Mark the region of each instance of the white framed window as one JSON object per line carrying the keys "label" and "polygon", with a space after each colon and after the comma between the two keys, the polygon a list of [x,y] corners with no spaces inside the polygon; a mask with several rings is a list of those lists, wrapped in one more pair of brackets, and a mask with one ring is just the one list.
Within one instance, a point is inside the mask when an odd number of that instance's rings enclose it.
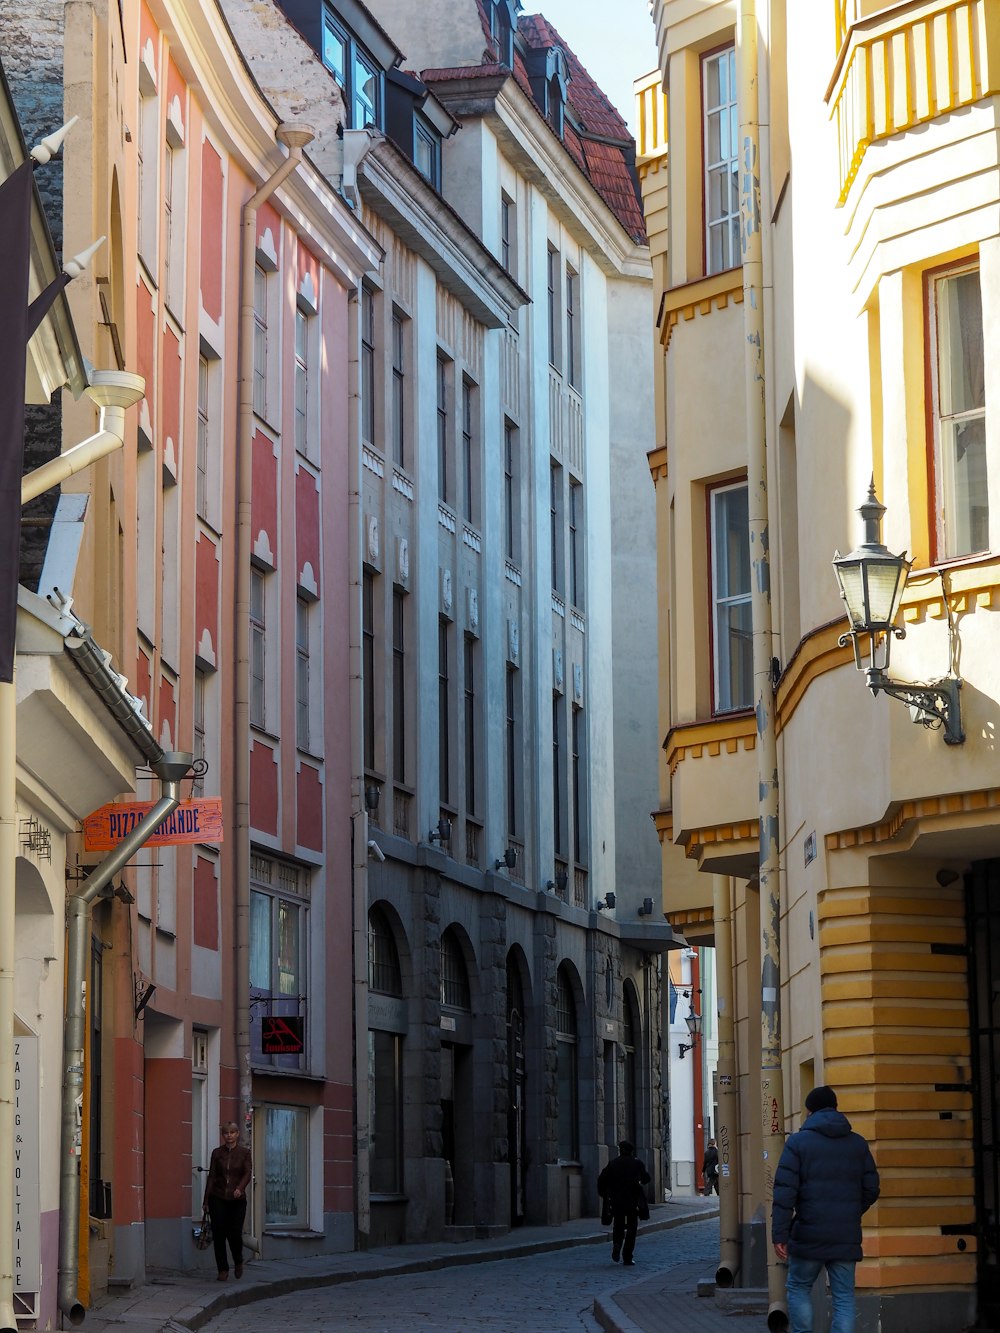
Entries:
{"label": "white framed window", "polygon": [[462,385],[462,486],[463,516],[470,525],[478,524],[478,490],[480,463],[479,453],[478,400],[477,386],[467,378],[463,378]]}
{"label": "white framed window", "polygon": [[[207,721],[206,699],[207,693],[207,673],[197,666],[194,671],[193,694],[193,751],[195,760],[207,761],[206,733]],[[203,775],[193,779],[192,794],[196,797],[203,797],[205,784]]]}
{"label": "white framed window", "polygon": [[209,372],[208,359],[200,354],[198,369],[196,464],[196,511],[199,517],[208,518],[209,410]]}
{"label": "white framed window", "polygon": [[581,483],[571,478],[569,484],[569,510],[568,521],[569,561],[569,593],[571,604],[578,609],[582,609],[584,605],[584,535],[583,528],[584,514],[583,487]]}
{"label": "white framed window", "polygon": [[361,360],[360,365],[361,417],[362,441],[374,447],[376,435],[376,377],[375,354],[376,329],[375,324],[375,294],[369,287],[363,287],[360,299],[360,314]]}
{"label": "white framed window", "polygon": [[520,554],[519,531],[519,439],[517,427],[508,419],[504,420],[504,537],[506,558],[514,563],[518,563]]}
{"label": "white framed window", "polygon": [[271,1104],[258,1108],[258,1127],[263,1139],[263,1222],[267,1228],[304,1228],[310,1225],[309,1172],[310,1110],[304,1107]]}
{"label": "white framed window", "polygon": [[928,276],[928,361],[931,377],[931,389],[934,472],[932,480],[935,557],[941,561],[990,550],[990,526],[986,424],[984,336],[979,266],[966,266]]}
{"label": "white framed window", "polygon": [[563,593],[563,469],[557,462],[550,460],[550,538],[551,560],[551,579],[553,591],[559,595]]}
{"label": "white framed window", "polygon": [[382,73],[374,59],[361,45],[347,27],[327,11],[325,15],[323,39],[323,61],[332,71],[345,94],[345,103],[349,128],[360,129],[372,124],[382,129],[383,104]]}
{"label": "white framed window", "polygon": [[157,206],[158,191],[159,100],[156,94],[156,86],[149,68],[143,60],[139,62],[140,99],[137,136],[138,250],[149,274],[155,281],[157,261],[157,232],[160,216]]}
{"label": "white framed window", "polygon": [[516,208],[514,202],[506,193],[502,193],[501,198],[500,225],[500,255],[501,265],[508,274],[514,277],[516,256]]}
{"label": "white framed window", "polygon": [[439,620],[438,651],[438,702],[439,744],[438,748],[439,764],[439,798],[442,805],[449,805],[451,798],[451,638],[449,622],[442,616]]}
{"label": "white framed window", "polygon": [[753,704],[752,633],[751,594],[747,483],[742,482],[714,488],[710,493],[713,681],[714,712],[719,713],[751,708]]}
{"label": "white framed window", "polygon": [[310,887],[307,870],[257,853],[251,853],[250,938],[251,1054],[254,1065],[292,1070],[307,1069],[306,1053],[264,1054],[262,1037],[265,1017],[294,1018],[309,1022],[307,961]]}
{"label": "white framed window", "polygon": [[393,310],[391,328],[392,382],[392,438],[393,460],[398,467],[406,467],[407,404],[406,399],[406,381],[408,320],[398,310]]}
{"label": "white framed window", "polygon": [[437,443],[438,465],[438,497],[444,503],[451,503],[450,471],[451,455],[450,439],[451,427],[452,379],[452,363],[439,351],[437,361]]}
{"label": "white framed window", "polygon": [[560,369],[560,302],[559,295],[560,261],[559,252],[550,245],[547,250],[547,306],[548,356],[550,365],[556,369]]}
{"label": "white framed window", "polygon": [[441,190],[441,136],[422,116],[415,114],[413,132],[414,136],[413,161],[418,172],[436,189]]}
{"label": "white framed window", "polygon": [[307,313],[298,305],[295,312],[295,366],[294,389],[294,428],[295,446],[298,452],[308,456],[309,450],[309,321]]}
{"label": "white framed window", "polygon": [[265,728],[267,720],[267,698],[268,688],[267,665],[267,615],[266,576],[260,568],[252,567],[250,576],[250,722],[254,727]]}
{"label": "white framed window", "polygon": [[253,381],[252,402],[253,410],[261,419],[266,419],[268,414],[269,344],[269,281],[270,275],[263,265],[258,262],[255,266],[253,296]]}
{"label": "white framed window", "polygon": [[565,280],[566,330],[565,369],[567,383],[572,387],[578,389],[580,385],[579,342],[579,332],[578,315],[580,281],[578,273],[567,264]]}
{"label": "white framed window", "polygon": [[736,84],[735,47],[730,46],[703,58],[702,67],[705,246],[706,274],[714,274],[737,266],[741,260],[740,233],[740,203],[738,169],[738,114]]}

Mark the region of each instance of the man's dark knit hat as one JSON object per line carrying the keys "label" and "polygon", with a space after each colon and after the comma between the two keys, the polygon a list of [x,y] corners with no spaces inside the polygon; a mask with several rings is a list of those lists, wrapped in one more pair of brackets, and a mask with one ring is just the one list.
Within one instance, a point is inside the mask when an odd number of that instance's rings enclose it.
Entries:
{"label": "man's dark knit hat", "polygon": [[821,1085],[810,1091],[805,1100],[805,1107],[808,1113],[812,1113],[824,1109],[837,1109],[837,1097],[835,1091],[827,1085]]}

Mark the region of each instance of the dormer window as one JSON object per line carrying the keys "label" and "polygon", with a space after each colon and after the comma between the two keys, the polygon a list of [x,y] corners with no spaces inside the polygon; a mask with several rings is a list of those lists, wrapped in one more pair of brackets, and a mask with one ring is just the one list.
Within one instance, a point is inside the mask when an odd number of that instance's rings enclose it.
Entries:
{"label": "dormer window", "polygon": [[441,136],[420,113],[414,113],[413,162],[420,174],[436,189],[441,189]]}
{"label": "dormer window", "polygon": [[524,53],[534,101],[555,133],[562,139],[564,129],[568,82],[570,77],[565,55],[560,47],[537,48]]}
{"label": "dormer window", "polygon": [[514,57],[514,37],[517,27],[517,7],[516,0],[494,0],[490,13],[491,31],[498,62],[499,63],[513,69]]}
{"label": "dormer window", "polygon": [[382,74],[376,62],[346,27],[327,10],[325,16],[323,42],[323,60],[333,73],[344,93],[348,128],[360,129],[372,125],[382,129]]}

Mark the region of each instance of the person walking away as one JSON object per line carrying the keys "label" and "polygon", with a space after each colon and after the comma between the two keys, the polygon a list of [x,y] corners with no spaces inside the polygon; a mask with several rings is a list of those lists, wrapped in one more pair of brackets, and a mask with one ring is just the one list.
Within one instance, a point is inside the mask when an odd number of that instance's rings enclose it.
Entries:
{"label": "person walking away", "polygon": [[239,1127],[231,1121],[220,1126],[224,1143],[212,1150],[203,1205],[209,1212],[219,1281],[227,1281],[229,1274],[227,1243],[232,1255],[235,1276],[238,1280],[243,1274],[243,1226],[247,1208],[246,1191],[252,1176],[252,1162],[250,1150],[239,1143]]}
{"label": "person walking away", "polygon": [[612,1236],[612,1261],[618,1262],[620,1257],[625,1265],[632,1266],[638,1220],[641,1212],[648,1217],[648,1207],[642,1188],[651,1179],[644,1163],[635,1156],[634,1144],[623,1140],[618,1146],[619,1156],[605,1166],[598,1179],[598,1192],[601,1197],[610,1201],[613,1225]]}
{"label": "person walking away", "polygon": [[714,1192],[718,1195],[719,1189],[718,1180],[719,1174],[717,1141],[713,1138],[708,1141],[705,1152],[702,1165],[703,1185],[703,1194],[708,1197]]}
{"label": "person walking away", "polygon": [[823,1267],[827,1270],[832,1302],[830,1333],[855,1333],[855,1268],[862,1255],[862,1216],[880,1196],[879,1174],[868,1145],[862,1136],[852,1131],[849,1120],[838,1110],[836,1092],[828,1086],[818,1086],[805,1099],[807,1115],[800,1130],[787,1138],[775,1175],[771,1220],[772,1242],[778,1259],[787,1261],[787,1307],[791,1333],[812,1333],[812,1288]]}

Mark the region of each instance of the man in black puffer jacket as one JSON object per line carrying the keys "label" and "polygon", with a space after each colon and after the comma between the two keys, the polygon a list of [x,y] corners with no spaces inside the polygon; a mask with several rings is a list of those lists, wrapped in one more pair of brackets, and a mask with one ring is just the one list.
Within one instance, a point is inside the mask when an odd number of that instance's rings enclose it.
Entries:
{"label": "man in black puffer jacket", "polygon": [[599,1175],[597,1188],[601,1198],[610,1202],[613,1219],[612,1244],[612,1260],[618,1263],[620,1256],[627,1267],[634,1264],[633,1255],[640,1210],[645,1218],[649,1216],[642,1188],[651,1179],[643,1162],[635,1156],[634,1144],[626,1140],[618,1144],[619,1157],[608,1163]]}
{"label": "man in black puffer jacket", "polygon": [[852,1131],[849,1120],[838,1111],[835,1090],[822,1085],[809,1092],[805,1104],[808,1115],[800,1130],[787,1140],[776,1170],[771,1221],[772,1239],[777,1257],[788,1262],[787,1299],[790,1333],[813,1333],[811,1290],[824,1265],[828,1272],[832,1301],[831,1333],[853,1333],[855,1326],[855,1266],[862,1257],[862,1216],[879,1197],[879,1177],[870,1149],[863,1138]]}

